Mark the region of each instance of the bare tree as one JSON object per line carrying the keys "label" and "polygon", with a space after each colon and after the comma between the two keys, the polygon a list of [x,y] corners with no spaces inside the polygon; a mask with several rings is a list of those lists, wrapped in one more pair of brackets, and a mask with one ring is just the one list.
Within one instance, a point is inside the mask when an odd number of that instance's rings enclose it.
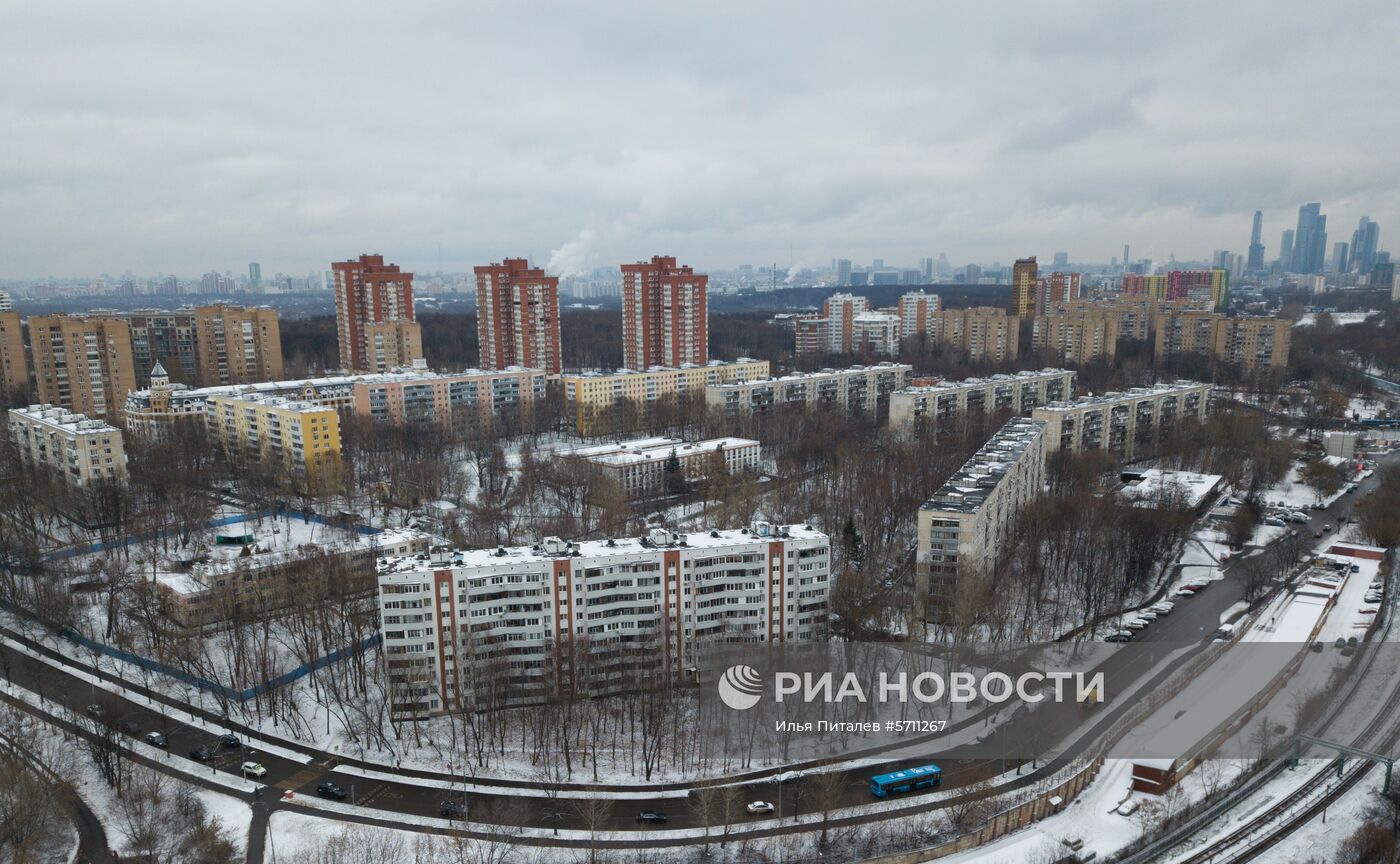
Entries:
{"label": "bare tree", "polygon": [[612,811],[612,800],[604,798],[588,796],[573,799],[571,803],[572,812],[581,820],[589,834],[589,864],[597,864],[598,858],[597,836],[599,831],[605,827]]}

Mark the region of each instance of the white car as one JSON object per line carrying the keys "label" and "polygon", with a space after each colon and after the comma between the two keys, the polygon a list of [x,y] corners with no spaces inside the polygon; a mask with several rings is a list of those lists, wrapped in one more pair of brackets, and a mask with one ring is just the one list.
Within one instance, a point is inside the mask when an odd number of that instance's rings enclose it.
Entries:
{"label": "white car", "polygon": [[1136,618],[1125,623],[1123,626],[1130,630],[1141,630],[1146,628],[1150,622]]}
{"label": "white car", "polygon": [[747,804],[747,812],[751,815],[766,814],[770,814],[774,812],[774,804],[762,801],[755,801]]}
{"label": "white car", "polygon": [[1160,616],[1170,614],[1174,608],[1175,604],[1170,601],[1162,601],[1151,607],[1151,611]]}
{"label": "white car", "polygon": [[1157,614],[1153,611],[1143,611],[1138,614],[1137,619],[1152,622],[1156,620]]}
{"label": "white car", "polygon": [[249,761],[241,764],[241,772],[244,777],[250,777],[261,778],[267,774],[267,769],[259,763]]}

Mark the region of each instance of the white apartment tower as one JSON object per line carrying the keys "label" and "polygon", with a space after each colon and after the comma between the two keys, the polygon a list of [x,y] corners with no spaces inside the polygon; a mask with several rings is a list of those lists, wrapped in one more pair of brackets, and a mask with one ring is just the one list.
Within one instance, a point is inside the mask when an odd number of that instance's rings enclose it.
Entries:
{"label": "white apartment tower", "polygon": [[748,529],[687,533],[655,528],[644,537],[574,543],[551,537],[533,546],[432,553],[432,557],[379,560],[379,601],[392,711],[419,717],[459,706],[529,703],[564,688],[595,694],[623,689],[638,676],[668,675],[683,679],[709,645],[808,641],[824,635],[830,586],[829,538],[808,526],[755,523]]}

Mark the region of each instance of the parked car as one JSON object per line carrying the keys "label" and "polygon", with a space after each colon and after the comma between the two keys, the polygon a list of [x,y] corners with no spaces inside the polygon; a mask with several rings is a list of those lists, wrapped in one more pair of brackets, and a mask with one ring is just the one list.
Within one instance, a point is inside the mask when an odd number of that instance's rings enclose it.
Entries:
{"label": "parked car", "polygon": [[1293,511],[1286,516],[1287,520],[1294,523],[1306,523],[1310,520],[1306,514],[1299,511]]}
{"label": "parked car", "polygon": [[242,746],[240,741],[236,736],[226,733],[219,737],[218,742],[221,746],[232,749],[236,749]]}
{"label": "parked car", "polygon": [[637,823],[658,824],[664,824],[668,821],[668,817],[662,812],[651,810],[642,810],[636,818]]}
{"label": "parked car", "polygon": [[152,746],[164,749],[168,748],[168,740],[165,734],[153,731],[148,733],[144,736],[144,740]]}
{"label": "parked car", "polygon": [[747,805],[747,812],[751,815],[766,814],[770,814],[774,812],[774,804],[762,801],[754,801]]}
{"label": "parked car", "polygon": [[1158,615],[1167,615],[1171,613],[1174,608],[1175,604],[1170,601],[1162,601],[1151,607],[1151,611]]}
{"label": "parked car", "polygon": [[1367,593],[1364,597],[1364,602],[1371,603],[1380,603],[1383,599],[1382,595],[1375,593]]}
{"label": "parked car", "polygon": [[241,774],[245,777],[261,778],[267,774],[267,769],[259,763],[250,761],[241,763]]}
{"label": "parked car", "polygon": [[214,752],[208,745],[201,745],[190,750],[188,755],[193,759],[200,762],[208,762],[214,756]]}
{"label": "parked car", "polygon": [[85,712],[88,716],[98,720],[104,719],[106,715],[106,710],[103,706],[96,704],[91,704],[86,707]]}
{"label": "parked car", "polygon": [[1198,592],[1194,587],[1184,585],[1174,592],[1174,596],[1183,597],[1192,597]]}
{"label": "parked car", "polygon": [[1156,620],[1157,616],[1155,612],[1149,610],[1140,612],[1137,616],[1139,619],[1148,621],[1149,623]]}
{"label": "parked car", "polygon": [[331,782],[323,782],[317,785],[316,793],[319,797],[337,800],[342,800],[347,797],[347,793],[339,786]]}
{"label": "parked car", "polygon": [[1140,619],[1135,618],[1126,622],[1122,626],[1127,629],[1135,631],[1145,629],[1150,622]]}
{"label": "parked car", "polygon": [[1276,517],[1269,517],[1264,520],[1264,524],[1273,527],[1285,527],[1286,523],[1283,519]]}
{"label": "parked car", "polygon": [[1134,637],[1134,632],[1127,630],[1119,630],[1105,636],[1103,642],[1123,643],[1132,641]]}

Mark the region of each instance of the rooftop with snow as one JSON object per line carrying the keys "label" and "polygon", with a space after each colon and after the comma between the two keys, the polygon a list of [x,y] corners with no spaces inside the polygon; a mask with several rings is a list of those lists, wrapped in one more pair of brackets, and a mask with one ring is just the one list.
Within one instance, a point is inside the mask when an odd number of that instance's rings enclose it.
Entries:
{"label": "rooftop with snow", "polygon": [[25,408],[11,409],[10,414],[71,434],[91,434],[118,433],[119,430],[103,421],[90,418],[84,414],[76,413],[64,408],[45,403],[31,405]]}
{"label": "rooftop with snow", "polygon": [[1222,475],[1152,468],[1137,472],[1124,473],[1129,478],[1119,493],[1137,506],[1154,506],[1167,500],[1193,509],[1204,503],[1217,492],[1224,480]]}
{"label": "rooftop with snow", "polygon": [[922,505],[920,509],[953,512],[976,512],[1009,471],[1021,458],[1034,441],[1043,434],[1047,424],[1043,421],[1020,417],[1009,421]]}
{"label": "rooftop with snow", "polygon": [[720,550],[746,545],[761,545],[782,540],[828,541],[827,535],[806,524],[780,525],[756,520],[750,527],[736,530],[683,531],[655,528],[643,536],[598,540],[570,541],[555,537],[546,537],[541,542],[528,546],[499,546],[494,549],[434,550],[431,554],[411,557],[382,557],[379,561],[380,575],[431,572],[448,568],[507,568],[524,564],[538,564],[571,558],[593,559],[632,555],[661,549],[676,550]]}
{"label": "rooftop with snow", "polygon": [[562,457],[582,458],[600,464],[620,466],[667,460],[673,452],[679,457],[759,445],[758,441],[733,437],[725,437],[688,443],[682,439],[663,437],[652,437],[608,444],[593,445],[570,450],[559,451],[555,454]]}

